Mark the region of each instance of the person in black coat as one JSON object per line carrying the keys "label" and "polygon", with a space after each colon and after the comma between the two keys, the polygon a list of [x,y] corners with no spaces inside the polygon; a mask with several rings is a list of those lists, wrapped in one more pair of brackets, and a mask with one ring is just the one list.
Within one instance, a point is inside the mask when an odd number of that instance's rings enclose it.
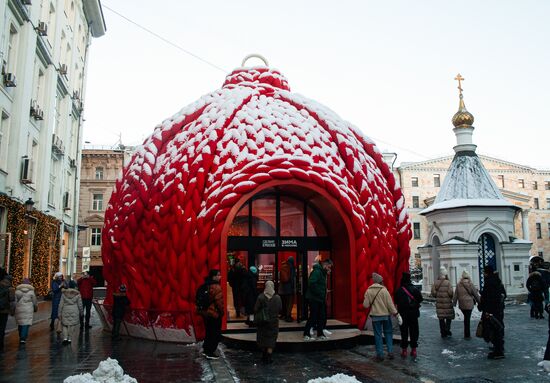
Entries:
{"label": "person in black coat", "polygon": [[113,293],[113,304],[112,311],[113,321],[112,340],[120,340],[120,326],[123,320],[124,315],[127,307],[130,306],[130,301],[126,294],[126,286],[123,284],[119,286],[118,292]]}
{"label": "person in black coat", "polygon": [[544,319],[543,311],[544,291],[545,283],[541,274],[539,271],[533,271],[529,276],[526,283],[526,286],[529,292],[529,300],[531,303],[531,317],[538,319]]}
{"label": "person in black coat", "polygon": [[395,293],[395,302],[397,306],[397,309],[402,318],[403,322],[400,326],[401,336],[401,346],[402,350],[401,354],[402,358],[407,356],[407,350],[409,343],[411,348],[411,357],[415,358],[417,356],[417,352],[419,333],[419,328],[418,319],[420,315],[420,304],[423,299],[419,290],[412,284],[410,274],[405,271],[402,275],[401,284]]}
{"label": "person in black coat", "polygon": [[244,301],[245,311],[247,318],[245,322],[248,325],[252,327],[253,326],[254,312],[254,307],[258,294],[257,290],[258,272],[257,268],[254,266],[250,266],[249,271],[245,273],[242,281],[242,293]]}
{"label": "person in black coat", "polygon": [[504,358],[504,301],[507,295],[503,285],[498,275],[491,266],[484,266],[484,286],[481,295],[481,300],[478,308],[482,311],[482,322],[484,339],[493,343],[493,351],[488,354],[488,359],[500,359]]}
{"label": "person in black coat", "polygon": [[242,289],[243,280],[244,276],[247,272],[245,268],[242,264],[239,258],[235,258],[234,264],[228,274],[228,281],[232,289],[233,301],[234,307],[236,314],[234,315],[238,318],[241,314],[241,307],[243,306]]}

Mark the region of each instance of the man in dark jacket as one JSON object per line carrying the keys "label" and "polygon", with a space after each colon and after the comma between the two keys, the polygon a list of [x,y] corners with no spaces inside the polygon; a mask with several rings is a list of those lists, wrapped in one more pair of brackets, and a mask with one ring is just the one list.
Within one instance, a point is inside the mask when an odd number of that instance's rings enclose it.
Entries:
{"label": "man in dark jacket", "polygon": [[120,340],[120,327],[123,320],[126,309],[131,304],[126,294],[126,286],[123,284],[119,286],[118,292],[113,293],[113,305],[112,309],[113,321],[112,340]]}
{"label": "man in dark jacket", "polygon": [[403,321],[400,326],[401,336],[401,346],[402,350],[401,354],[402,358],[407,356],[407,350],[409,343],[408,339],[410,334],[411,357],[416,358],[418,345],[419,331],[418,319],[420,315],[420,304],[423,299],[421,293],[411,282],[411,277],[409,273],[404,272],[402,275],[401,284],[395,293],[395,301],[398,311],[401,316]]}
{"label": "man in dark jacket", "polygon": [[[93,287],[95,287],[97,283],[94,277],[89,275],[87,272],[84,272],[81,277],[77,280],[78,288],[81,295],[82,302],[85,310],[85,328],[88,329],[92,327],[90,324],[90,315],[92,303],[93,295]],[[84,327],[83,319],[81,316],[80,327]]]}
{"label": "man in dark jacket", "polygon": [[311,328],[314,327],[317,331],[317,339],[327,339],[323,332],[325,326],[327,283],[327,275],[330,273],[333,262],[329,259],[325,260],[314,264],[313,269],[309,277],[308,284],[308,288],[306,294],[306,298],[308,301],[310,312],[304,331],[304,340],[307,341],[311,340],[310,333]]}
{"label": "man in dark jacket", "polygon": [[223,298],[223,293],[220,285],[221,275],[218,269],[211,269],[208,276],[205,280],[205,284],[208,286],[209,298],[209,304],[206,310],[199,313],[203,316],[205,328],[205,338],[203,344],[203,355],[208,359],[218,359],[220,355],[216,352],[221,336],[222,319],[224,311]]}
{"label": "man in dark jacket", "polygon": [[0,352],[2,352],[4,347],[4,337],[8,316],[13,313],[15,302],[15,292],[12,286],[12,277],[6,273],[4,269],[0,267]]}
{"label": "man in dark jacket", "polygon": [[236,317],[240,317],[240,312],[243,305],[243,300],[242,285],[243,280],[246,270],[242,264],[239,258],[235,258],[234,263],[230,270],[228,274],[228,281],[232,290],[233,301],[234,307],[236,313]]}
{"label": "man in dark jacket", "polygon": [[481,300],[478,308],[482,311],[482,322],[484,339],[493,343],[493,351],[488,354],[488,359],[500,359],[504,358],[504,324],[503,320],[504,314],[504,301],[506,297],[506,292],[502,283],[498,275],[491,266],[484,266],[484,286],[481,295]]}
{"label": "man in dark jacket", "polygon": [[287,322],[292,322],[292,309],[294,302],[296,273],[294,263],[294,259],[291,255],[287,260],[282,262],[279,274],[279,294],[282,300],[282,318]]}

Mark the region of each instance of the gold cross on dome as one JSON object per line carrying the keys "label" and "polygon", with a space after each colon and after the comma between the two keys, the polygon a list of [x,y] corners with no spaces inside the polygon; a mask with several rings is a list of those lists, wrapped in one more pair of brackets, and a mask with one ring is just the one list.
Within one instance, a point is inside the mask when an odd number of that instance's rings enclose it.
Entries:
{"label": "gold cross on dome", "polygon": [[458,82],[458,88],[461,96],[462,94],[463,89],[461,87],[461,81],[464,81],[464,79],[460,74],[460,73],[455,77],[455,80],[459,81]]}

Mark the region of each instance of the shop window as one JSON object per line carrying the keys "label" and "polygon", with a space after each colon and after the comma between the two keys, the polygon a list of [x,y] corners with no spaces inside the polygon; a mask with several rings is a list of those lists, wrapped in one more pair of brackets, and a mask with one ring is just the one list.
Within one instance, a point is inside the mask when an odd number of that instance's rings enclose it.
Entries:
{"label": "shop window", "polygon": [[413,235],[414,239],[421,239],[420,230],[420,223],[416,222],[414,223],[413,224]]}
{"label": "shop window", "polygon": [[246,203],[238,212],[229,228],[228,235],[231,236],[249,236],[249,203]]}
{"label": "shop window", "polygon": [[90,246],[101,246],[101,228],[92,228],[91,231],[91,237]]}
{"label": "shop window", "polygon": [[280,236],[304,236],[304,211],[305,207],[304,202],[285,196],[280,196]]}
{"label": "shop window", "polygon": [[102,211],[103,209],[103,194],[93,194],[92,209],[92,210],[97,211]]}
{"label": "shop window", "polygon": [[542,238],[541,223],[536,223],[536,237],[537,239],[541,239]]}
{"label": "shop window", "polygon": [[413,187],[417,187],[419,186],[418,181],[418,177],[411,177],[411,186]]}
{"label": "shop window", "polygon": [[415,208],[419,208],[419,197],[417,196],[413,196],[412,199],[412,207]]}
{"label": "shop window", "polygon": [[315,210],[308,206],[307,209],[307,236],[314,237],[328,236],[325,226]]}
{"label": "shop window", "polygon": [[434,174],[434,187],[440,187],[440,175],[438,174]]}

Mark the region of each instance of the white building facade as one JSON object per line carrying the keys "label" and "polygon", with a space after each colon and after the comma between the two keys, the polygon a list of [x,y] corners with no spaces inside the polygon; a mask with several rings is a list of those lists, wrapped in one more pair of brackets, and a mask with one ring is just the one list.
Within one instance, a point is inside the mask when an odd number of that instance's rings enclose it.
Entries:
{"label": "white building facade", "polygon": [[[426,219],[428,233],[424,245],[418,247],[423,273],[423,291],[428,293],[438,276],[440,267],[444,266],[448,270],[450,282],[455,286],[464,270],[470,274],[475,285],[479,288],[483,288],[483,266],[490,266],[499,273],[509,295],[513,296],[525,293],[525,282],[529,261],[529,254],[532,244],[527,238],[518,238],[515,223],[516,217],[522,214],[522,209],[505,198],[485,168],[476,153],[476,146],[472,141],[474,117],[467,111],[463,101],[462,90],[459,85],[460,93],[459,110],[453,118],[454,132],[458,142],[454,148],[455,154],[439,192],[432,204],[420,212]],[[529,231],[523,230],[522,235]]]}
{"label": "white building facade", "polygon": [[[55,219],[59,226],[56,230],[59,238],[59,265],[52,264],[50,269],[59,270],[72,275],[76,266],[74,259],[77,244],[79,169],[87,64],[90,45],[93,39],[105,35],[106,28],[99,0],[0,0],[0,62],[2,66],[2,75],[0,83],[0,191],[7,197],[22,204],[30,199],[34,204],[35,210]],[[7,209],[2,207],[0,218],[0,232],[14,231],[6,217]],[[32,261],[22,271],[22,276],[33,276]],[[0,260],[5,266],[8,251],[4,250],[4,257]],[[31,240],[30,249],[37,245]],[[38,215],[32,219],[41,219],[42,215]],[[18,258],[11,261],[13,267]]]}

